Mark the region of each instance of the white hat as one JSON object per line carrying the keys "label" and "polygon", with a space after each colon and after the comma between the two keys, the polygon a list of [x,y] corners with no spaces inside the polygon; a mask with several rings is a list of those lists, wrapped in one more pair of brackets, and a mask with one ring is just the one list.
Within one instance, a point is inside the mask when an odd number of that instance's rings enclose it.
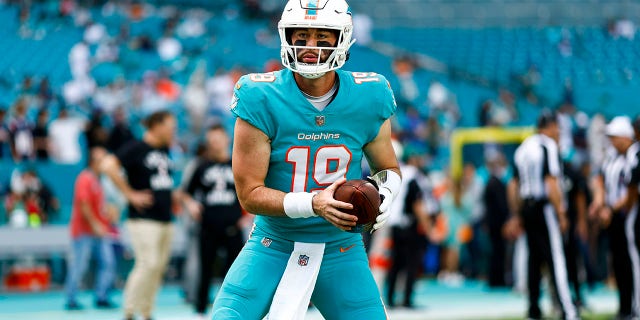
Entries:
{"label": "white hat", "polygon": [[606,127],[605,132],[607,136],[622,137],[632,139],[634,138],[634,130],[630,120],[627,116],[618,116],[613,118],[610,122]]}

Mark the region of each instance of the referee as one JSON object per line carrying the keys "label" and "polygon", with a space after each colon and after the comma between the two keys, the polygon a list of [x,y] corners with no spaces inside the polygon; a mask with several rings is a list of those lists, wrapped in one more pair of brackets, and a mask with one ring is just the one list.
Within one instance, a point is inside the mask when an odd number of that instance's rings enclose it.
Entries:
{"label": "referee", "polygon": [[619,309],[617,319],[633,319],[634,313],[637,313],[637,303],[634,303],[634,296],[637,296],[640,286],[636,285],[640,268],[638,264],[638,254],[634,241],[633,225],[635,220],[635,213],[627,214],[627,194],[631,195],[632,191],[628,189],[625,183],[625,173],[629,164],[627,156],[633,157],[638,151],[637,145],[632,144],[634,134],[630,120],[626,117],[615,117],[607,126],[605,131],[611,143],[611,149],[604,161],[600,174],[595,177],[593,182],[594,190],[594,200],[590,207],[590,215],[597,216],[608,232],[612,264],[619,295]]}
{"label": "referee", "polygon": [[632,305],[635,317],[640,319],[640,220],[639,216],[640,196],[639,190],[640,182],[640,141],[640,116],[638,116],[633,124],[636,142],[630,146],[626,153],[628,164],[626,172],[626,181],[628,189],[628,200],[625,209],[629,212],[625,226],[625,230],[629,239],[629,252],[632,263],[633,279],[634,288]]}
{"label": "referee", "polygon": [[566,231],[568,224],[566,214],[564,194],[561,185],[563,174],[558,150],[559,128],[557,117],[555,113],[543,112],[537,122],[538,133],[526,139],[517,149],[514,156],[515,167],[514,172],[514,182],[517,187],[518,192],[511,194],[518,197],[520,218],[525,230],[529,249],[528,272],[528,284],[529,300],[528,319],[542,319],[542,314],[539,305],[541,272],[542,266],[546,264],[551,274],[556,295],[559,299],[564,319],[579,319],[576,308],[572,301],[569,289],[565,256],[563,250],[562,232]]}

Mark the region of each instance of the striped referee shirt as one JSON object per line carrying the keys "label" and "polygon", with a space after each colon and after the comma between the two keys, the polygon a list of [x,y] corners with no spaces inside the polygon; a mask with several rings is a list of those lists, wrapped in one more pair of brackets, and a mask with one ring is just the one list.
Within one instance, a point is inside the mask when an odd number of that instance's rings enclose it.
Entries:
{"label": "striped referee shirt", "polygon": [[626,156],[619,154],[615,149],[611,148],[607,150],[607,154],[601,168],[601,175],[603,178],[605,193],[605,204],[610,207],[615,205],[618,201],[626,196],[627,192],[627,188],[625,180],[625,172],[627,165]]}
{"label": "striped referee shirt", "polygon": [[640,187],[640,142],[636,142],[627,150],[626,157],[627,164],[625,172],[625,182],[629,185],[635,185]]}
{"label": "striped referee shirt", "polygon": [[557,146],[556,142],[544,135],[540,134],[536,134],[526,139],[517,149],[514,156],[514,174],[519,182],[519,191],[521,199],[546,200],[548,197],[548,191],[545,184],[545,177],[549,175],[557,178],[561,182],[563,174]]}

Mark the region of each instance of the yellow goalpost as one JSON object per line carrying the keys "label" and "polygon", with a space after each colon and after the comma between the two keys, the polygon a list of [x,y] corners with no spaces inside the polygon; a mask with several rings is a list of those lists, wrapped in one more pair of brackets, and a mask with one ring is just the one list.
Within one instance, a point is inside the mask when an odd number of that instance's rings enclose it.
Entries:
{"label": "yellow goalpost", "polygon": [[450,144],[450,168],[453,179],[461,178],[463,167],[463,147],[468,144],[489,143],[498,143],[502,144],[519,143],[535,132],[534,127],[514,127],[508,128],[489,127],[485,128],[466,128],[456,129],[452,134]]}

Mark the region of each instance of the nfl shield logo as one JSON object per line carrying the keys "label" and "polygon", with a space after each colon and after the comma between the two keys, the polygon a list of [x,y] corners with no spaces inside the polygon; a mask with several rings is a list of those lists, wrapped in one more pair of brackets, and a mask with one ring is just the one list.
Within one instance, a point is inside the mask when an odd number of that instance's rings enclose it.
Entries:
{"label": "nfl shield logo", "polygon": [[316,116],[315,118],[315,122],[317,126],[323,126],[325,123],[325,116]]}
{"label": "nfl shield logo", "polygon": [[306,266],[308,265],[309,257],[305,255],[300,255],[298,261],[299,266]]}
{"label": "nfl shield logo", "polygon": [[264,237],[261,242],[263,246],[269,248],[272,242],[272,240],[270,238]]}

